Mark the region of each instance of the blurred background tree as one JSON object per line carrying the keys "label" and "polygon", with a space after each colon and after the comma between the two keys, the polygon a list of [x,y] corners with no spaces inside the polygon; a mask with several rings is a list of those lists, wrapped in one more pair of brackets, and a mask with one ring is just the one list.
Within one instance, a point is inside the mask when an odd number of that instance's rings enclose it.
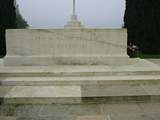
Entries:
{"label": "blurred background tree", "polygon": [[140,51],[144,54],[160,54],[160,0],[126,0],[126,9],[124,19],[125,24],[124,27],[128,29],[128,43],[133,43],[139,46]]}
{"label": "blurred background tree", "polygon": [[29,26],[27,22],[20,13],[19,8],[18,4],[17,6],[16,4],[16,28],[28,28],[28,26]]}

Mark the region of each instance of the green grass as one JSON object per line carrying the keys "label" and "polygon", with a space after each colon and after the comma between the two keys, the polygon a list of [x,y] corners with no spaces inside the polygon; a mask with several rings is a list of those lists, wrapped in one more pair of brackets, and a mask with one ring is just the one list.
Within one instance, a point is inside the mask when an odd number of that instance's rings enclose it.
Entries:
{"label": "green grass", "polygon": [[142,58],[155,59],[160,59],[160,55],[150,54],[140,54],[137,56],[141,58],[144,59]]}

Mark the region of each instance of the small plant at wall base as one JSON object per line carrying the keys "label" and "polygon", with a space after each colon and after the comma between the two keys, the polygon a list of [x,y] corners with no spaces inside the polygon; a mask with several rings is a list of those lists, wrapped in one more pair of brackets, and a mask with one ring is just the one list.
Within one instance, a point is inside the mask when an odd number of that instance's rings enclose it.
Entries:
{"label": "small plant at wall base", "polygon": [[130,42],[128,46],[127,47],[127,52],[128,54],[131,58],[138,57],[140,53],[139,48],[138,46],[133,43]]}

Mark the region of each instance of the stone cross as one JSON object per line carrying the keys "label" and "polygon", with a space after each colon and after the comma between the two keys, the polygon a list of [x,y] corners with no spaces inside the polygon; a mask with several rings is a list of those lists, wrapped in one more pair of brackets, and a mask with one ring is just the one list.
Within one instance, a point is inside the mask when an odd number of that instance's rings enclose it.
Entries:
{"label": "stone cross", "polygon": [[68,28],[82,28],[85,26],[81,25],[81,22],[77,20],[79,19],[78,18],[76,14],[76,0],[73,0],[73,15],[72,13],[71,20],[67,23],[68,24],[63,27]]}
{"label": "stone cross", "polygon": [[76,13],[75,2],[75,0],[73,0],[73,15],[77,14]]}

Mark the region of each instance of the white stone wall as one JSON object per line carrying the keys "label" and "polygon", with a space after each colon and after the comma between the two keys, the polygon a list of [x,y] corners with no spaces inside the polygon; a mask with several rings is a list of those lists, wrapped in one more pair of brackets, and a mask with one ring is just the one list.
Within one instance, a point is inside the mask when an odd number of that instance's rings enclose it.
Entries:
{"label": "white stone wall", "polygon": [[[121,58],[123,57],[127,57],[126,51],[127,45],[127,33],[125,29],[33,29],[20,29],[16,30],[7,30],[6,34],[7,48],[7,55],[5,61],[6,64],[10,64],[12,61],[17,60],[23,59],[23,63],[25,61],[31,61],[25,64],[28,65],[26,64],[35,65],[37,60],[37,64],[43,65],[43,64],[47,65],[47,62],[51,64],[72,64],[72,63],[77,64],[93,64],[104,63],[104,61],[100,60],[101,59],[107,59],[119,57]],[[97,62],[95,59],[99,59]],[[61,61],[60,63],[56,62]],[[90,61],[92,58],[92,62]],[[33,62],[34,60],[34,64],[32,64]]]}
{"label": "white stone wall", "polygon": [[0,67],[4,66],[3,65],[3,59],[0,58]]}

